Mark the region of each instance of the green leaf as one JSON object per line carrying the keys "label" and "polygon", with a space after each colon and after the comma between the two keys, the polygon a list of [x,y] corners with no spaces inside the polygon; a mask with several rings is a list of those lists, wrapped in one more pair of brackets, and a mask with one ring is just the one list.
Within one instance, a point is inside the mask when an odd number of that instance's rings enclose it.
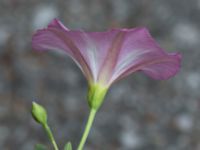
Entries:
{"label": "green leaf", "polygon": [[42,144],[36,144],[35,146],[35,150],[47,150],[46,146]]}
{"label": "green leaf", "polygon": [[72,146],[71,142],[69,142],[65,145],[64,150],[72,150]]}

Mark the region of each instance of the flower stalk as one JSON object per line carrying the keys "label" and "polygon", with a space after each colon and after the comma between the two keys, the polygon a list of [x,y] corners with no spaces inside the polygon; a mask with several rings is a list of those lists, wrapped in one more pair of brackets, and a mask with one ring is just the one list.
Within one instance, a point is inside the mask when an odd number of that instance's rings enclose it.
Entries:
{"label": "flower stalk", "polygon": [[59,150],[59,149],[56,142],[52,132],[49,126],[47,125],[49,124],[44,124],[43,127],[45,130],[49,138],[49,139],[51,142],[54,148],[54,150]]}
{"label": "flower stalk", "polygon": [[83,148],[84,146],[90,131],[93,123],[94,121],[94,120],[97,110],[93,109],[90,109],[90,113],[87,121],[85,129],[82,136],[79,144],[77,150],[83,150]]}

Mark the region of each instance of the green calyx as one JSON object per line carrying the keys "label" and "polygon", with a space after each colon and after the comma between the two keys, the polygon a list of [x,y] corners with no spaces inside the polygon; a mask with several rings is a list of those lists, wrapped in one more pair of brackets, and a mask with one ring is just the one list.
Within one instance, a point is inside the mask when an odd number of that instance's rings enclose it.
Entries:
{"label": "green calyx", "polygon": [[101,105],[104,100],[104,98],[108,90],[108,87],[103,86],[100,84],[94,83],[96,84],[91,84],[89,85],[88,96],[88,103],[91,109],[98,110],[98,109]]}

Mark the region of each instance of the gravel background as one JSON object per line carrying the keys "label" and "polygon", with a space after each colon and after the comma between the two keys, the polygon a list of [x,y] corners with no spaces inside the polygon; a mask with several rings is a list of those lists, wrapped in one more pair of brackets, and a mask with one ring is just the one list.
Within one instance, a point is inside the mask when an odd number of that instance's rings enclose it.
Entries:
{"label": "gravel background", "polygon": [[49,116],[49,122],[61,147],[70,139],[76,148],[87,117],[88,111],[88,107],[86,101],[87,83],[82,74],[75,64],[66,56],[62,54],[53,52],[38,53],[33,51],[30,44],[32,35],[35,30],[44,27],[49,23],[51,19],[57,17],[68,27],[74,29],[80,28],[90,31],[102,31],[114,27],[127,27],[146,26],[162,47],[168,50],[181,52],[183,56],[182,67],[180,73],[175,77],[167,81],[155,81],[139,73],[134,74],[126,79],[115,84],[111,89],[102,108],[98,114],[86,145],[85,150],[200,150],[200,66],[200,0],[86,0],[39,0],[0,0],[0,150],[32,150],[35,143],[43,143],[51,147],[49,142],[40,126],[33,121],[30,114],[31,106],[31,102],[34,100],[42,104],[47,108]]}

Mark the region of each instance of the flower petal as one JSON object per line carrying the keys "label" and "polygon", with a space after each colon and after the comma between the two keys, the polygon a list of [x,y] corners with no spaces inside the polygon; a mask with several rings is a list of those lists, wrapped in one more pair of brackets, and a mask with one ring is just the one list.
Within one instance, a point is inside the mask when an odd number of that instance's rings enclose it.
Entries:
{"label": "flower petal", "polygon": [[161,80],[169,79],[169,78],[173,76],[179,71],[180,67],[181,55],[178,53],[170,53],[161,60],[157,60],[157,62],[147,65],[144,66],[147,66],[140,69],[146,74],[154,79]]}
{"label": "flower petal", "polygon": [[[107,57],[108,51],[112,45],[112,42],[115,38],[118,33],[118,31],[110,30],[111,31],[101,32],[85,32],[84,37],[88,44],[87,45],[86,52],[87,56],[91,69],[92,71],[93,69],[94,81],[94,82],[98,82],[99,75],[102,74],[102,66],[106,66],[105,65],[104,63]],[[110,59],[114,58],[113,56],[108,59]]]}
{"label": "flower petal", "polygon": [[113,29],[105,32],[88,32],[87,35],[93,45],[95,45],[96,49],[96,51],[93,50],[92,52],[95,53],[96,63],[97,76],[98,75],[96,79],[97,82],[101,82],[103,84],[109,85],[108,83],[112,77],[113,73],[114,70],[118,61],[119,56],[126,32],[123,31],[131,30],[131,31],[135,29]]}
{"label": "flower petal", "polygon": [[43,51],[44,50],[59,50],[67,52],[67,53],[77,64],[82,70],[86,77],[94,81],[92,82],[97,82],[98,74],[100,73],[100,69],[105,59],[107,52],[111,45],[113,40],[118,32],[119,31],[112,30],[104,32],[92,32],[74,31],[67,29],[61,22],[56,19],[55,19],[49,24],[47,29],[39,30],[34,35],[32,40],[32,44],[34,49]]}
{"label": "flower petal", "polygon": [[50,27],[54,27],[60,29],[62,29],[66,31],[71,31],[66,27],[57,19],[53,19],[52,22],[47,26]]}
{"label": "flower petal", "polygon": [[180,67],[180,61],[181,59],[180,54],[171,54],[166,52],[161,48],[160,47],[151,36],[147,29],[145,28],[136,28],[135,30],[127,31],[126,36],[124,40],[124,42],[121,48],[122,49],[120,54],[119,59],[114,71],[111,81],[110,80],[111,83],[124,77],[136,71],[142,71],[146,74],[155,79],[167,79],[176,74]]}
{"label": "flower petal", "polygon": [[81,35],[84,34],[80,31],[71,31],[66,28],[61,22],[55,19],[48,25],[48,28],[40,30],[39,30],[33,35],[32,44],[33,48],[37,50],[43,51],[44,50],[60,50],[65,52],[73,59],[83,72],[88,80],[92,80],[92,75],[91,70],[85,57],[83,51],[87,44]]}

